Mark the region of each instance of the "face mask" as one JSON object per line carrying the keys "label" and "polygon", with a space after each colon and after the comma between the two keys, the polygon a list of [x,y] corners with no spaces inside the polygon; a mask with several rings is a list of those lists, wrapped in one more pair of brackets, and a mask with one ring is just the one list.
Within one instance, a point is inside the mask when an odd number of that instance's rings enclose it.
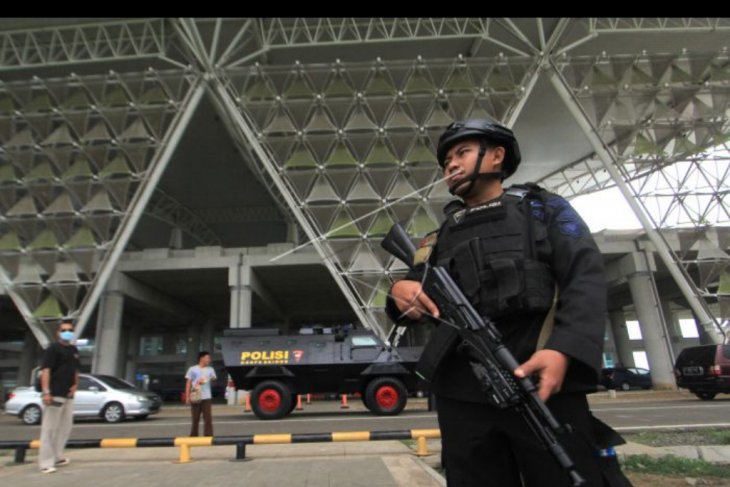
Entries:
{"label": "face mask", "polygon": [[74,332],[72,331],[62,331],[60,334],[60,338],[65,341],[69,342],[73,340],[74,338]]}

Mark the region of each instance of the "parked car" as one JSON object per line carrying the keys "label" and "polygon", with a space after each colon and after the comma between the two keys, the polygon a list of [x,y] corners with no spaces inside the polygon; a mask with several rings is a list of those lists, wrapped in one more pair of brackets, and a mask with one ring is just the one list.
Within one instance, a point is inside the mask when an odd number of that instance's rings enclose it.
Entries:
{"label": "parked car", "polygon": [[702,346],[688,347],[681,351],[675,363],[674,372],[679,387],[688,389],[699,398],[703,400],[712,400],[719,393],[730,393],[730,345],[704,345]]}
{"label": "parked car", "polygon": [[[138,419],[145,419],[148,415],[158,413],[162,403],[160,396],[152,392],[135,388],[133,385],[121,379],[105,375],[97,375],[81,374],[74,402],[74,418],[90,418],[99,417],[110,423],[120,422],[129,416]],[[36,391],[34,387],[19,387],[14,390],[5,405],[5,413],[18,416],[26,424],[32,425],[40,423],[42,415],[42,398],[40,393]]]}
{"label": "parked car", "polygon": [[634,387],[639,387],[643,389],[650,389],[653,385],[649,370],[642,368],[633,367],[629,368],[621,367],[616,367],[612,368],[606,368],[602,369],[601,379],[600,384],[609,389],[619,389],[627,391]]}

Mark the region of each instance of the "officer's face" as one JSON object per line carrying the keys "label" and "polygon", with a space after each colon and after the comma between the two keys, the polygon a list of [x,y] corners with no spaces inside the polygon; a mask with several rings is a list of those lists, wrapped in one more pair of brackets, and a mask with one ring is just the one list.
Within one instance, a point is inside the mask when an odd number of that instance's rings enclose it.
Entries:
{"label": "officer's face", "polygon": [[[445,157],[444,174],[447,178],[447,183],[450,188],[456,187],[456,194],[459,195],[468,188],[469,184],[461,184],[464,178],[472,174],[476,165],[480,146],[478,140],[465,140],[459,142],[449,149]],[[484,173],[498,171],[501,163],[504,157],[505,152],[503,147],[495,147],[487,150],[483,158],[479,173]],[[484,181],[477,181],[478,184]]]}

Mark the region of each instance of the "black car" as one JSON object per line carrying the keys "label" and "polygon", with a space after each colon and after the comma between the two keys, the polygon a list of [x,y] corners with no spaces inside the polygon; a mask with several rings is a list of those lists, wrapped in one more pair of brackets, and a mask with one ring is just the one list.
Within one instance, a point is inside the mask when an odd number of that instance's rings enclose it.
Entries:
{"label": "black car", "polygon": [[705,345],[701,346],[689,347],[681,351],[676,361],[674,370],[678,387],[685,388],[702,400],[712,400],[719,393],[730,393],[730,345]]}
{"label": "black car", "polygon": [[621,367],[616,367],[612,368],[606,368],[602,369],[601,379],[600,384],[609,389],[619,389],[627,391],[634,387],[639,387],[643,389],[650,389],[653,385],[649,370],[642,368],[633,367],[629,368]]}

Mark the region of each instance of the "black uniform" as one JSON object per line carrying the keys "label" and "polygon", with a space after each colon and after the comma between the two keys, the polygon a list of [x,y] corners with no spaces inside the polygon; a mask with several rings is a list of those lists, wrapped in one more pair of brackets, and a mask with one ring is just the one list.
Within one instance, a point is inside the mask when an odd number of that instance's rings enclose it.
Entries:
{"label": "black uniform", "polygon": [[[496,200],[468,209],[456,200],[445,207],[446,218],[437,235],[425,239],[421,246],[433,246],[428,263],[445,267],[480,314],[491,318],[502,335],[505,344],[521,364],[536,351],[539,336],[550,310],[554,307],[553,329],[546,330],[544,348],[560,351],[571,359],[560,393],[552,397],[547,404],[560,423],[569,423],[577,431],[560,439],[589,485],[604,485],[598,452],[604,445],[598,441],[594,430],[605,427],[595,421],[588,409],[585,394],[595,390],[602,359],[606,308],[606,289],[601,255],[586,225],[565,199],[530,185],[510,187]],[[499,410],[488,404],[466,356],[455,348],[443,362],[433,385],[437,398],[439,421],[442,432],[443,458],[449,486],[521,486],[520,475],[528,486],[569,486],[568,478],[552,457],[539,443],[522,418],[512,410]],[[386,308],[393,319],[400,314],[390,298]],[[413,272],[406,279],[419,280],[420,276]]]}

